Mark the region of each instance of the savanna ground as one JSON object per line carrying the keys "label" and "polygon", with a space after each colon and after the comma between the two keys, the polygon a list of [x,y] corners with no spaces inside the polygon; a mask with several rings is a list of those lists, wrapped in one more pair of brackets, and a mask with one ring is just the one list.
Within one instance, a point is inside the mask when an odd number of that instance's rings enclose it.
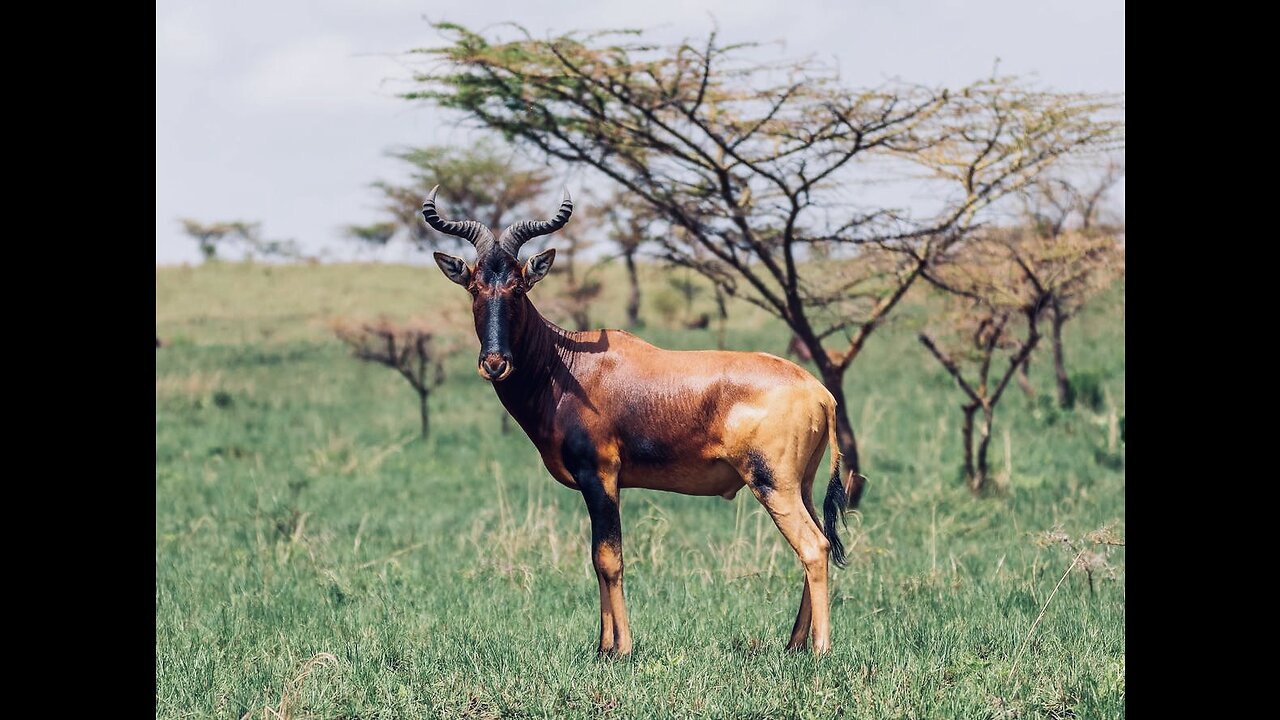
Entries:
{"label": "savanna ground", "polygon": [[[1125,548],[1110,549],[1111,571],[1068,575],[1014,667],[1014,657],[1076,552],[1042,537],[1049,530],[1077,538],[1111,523],[1124,536],[1124,446],[1114,429],[1125,408],[1124,289],[1104,297],[1067,331],[1070,367],[1094,378],[1096,408],[1061,412],[1011,392],[998,413],[992,459],[1003,489],[987,498],[973,499],[959,480],[961,395],[913,336],[927,313],[918,298],[872,341],[849,375],[846,390],[871,482],[862,506],[842,532],[852,560],[832,577],[833,653],[821,659],[782,651],[801,595],[801,570],[792,552],[749,492],[732,501],[632,490],[622,494],[627,590],[636,650],[630,660],[597,660],[598,591],[588,554],[589,522],[580,496],[552,481],[522,433],[500,433],[500,404],[474,372],[473,334],[451,363],[451,379],[432,397],[433,435],[419,441],[415,396],[389,369],[358,363],[329,335],[324,321],[336,315],[464,315],[467,297],[430,266],[281,266],[227,265],[157,269],[157,334],[168,342],[156,359],[156,713],[158,717],[474,718],[499,717],[1106,718],[1125,714]],[[650,270],[644,338],[672,348],[713,348],[715,332],[663,328],[654,303],[672,305],[657,270]],[[789,336],[746,307],[734,307],[728,347],[781,353]],[[612,271],[594,315],[604,325],[619,326],[625,288]],[[1047,353],[1032,368],[1042,395],[1050,394]]]}

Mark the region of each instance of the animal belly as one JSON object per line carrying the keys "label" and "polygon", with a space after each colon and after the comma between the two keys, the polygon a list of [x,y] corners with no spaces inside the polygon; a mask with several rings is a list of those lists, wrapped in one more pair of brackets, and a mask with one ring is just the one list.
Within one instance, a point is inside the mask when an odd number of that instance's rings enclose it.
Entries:
{"label": "animal belly", "polygon": [[620,471],[619,482],[622,487],[645,488],[699,496],[719,496],[731,498],[745,485],[742,478],[730,465],[720,460],[709,460],[658,465],[624,464]]}

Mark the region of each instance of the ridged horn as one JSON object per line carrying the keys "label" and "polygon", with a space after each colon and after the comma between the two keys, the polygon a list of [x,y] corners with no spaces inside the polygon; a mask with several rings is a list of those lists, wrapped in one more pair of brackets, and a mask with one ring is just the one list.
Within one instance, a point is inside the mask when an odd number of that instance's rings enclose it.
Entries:
{"label": "ridged horn", "polygon": [[524,221],[513,224],[503,231],[498,241],[499,247],[512,255],[517,256],[522,245],[530,239],[552,233],[564,227],[572,215],[573,209],[573,202],[566,187],[563,192],[563,198],[557,214],[549,221]]}
{"label": "ridged horn", "polygon": [[449,221],[442,218],[439,214],[436,207],[436,196],[439,188],[438,184],[430,192],[423,204],[421,212],[427,224],[434,229],[442,233],[468,240],[477,250],[478,254],[485,254],[494,244],[494,239],[490,230],[480,223],[473,220],[459,221]]}

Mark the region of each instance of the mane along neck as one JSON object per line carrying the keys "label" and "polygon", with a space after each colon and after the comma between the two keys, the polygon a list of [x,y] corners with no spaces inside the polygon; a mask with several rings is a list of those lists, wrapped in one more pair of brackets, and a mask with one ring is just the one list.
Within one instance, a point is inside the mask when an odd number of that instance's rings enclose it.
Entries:
{"label": "mane along neck", "polygon": [[580,334],[563,329],[543,317],[526,295],[524,298],[523,322],[514,335],[512,346],[512,353],[515,370],[507,380],[493,386],[503,405],[536,444],[550,439],[555,409],[564,393],[581,387],[574,377],[574,367],[580,364]]}

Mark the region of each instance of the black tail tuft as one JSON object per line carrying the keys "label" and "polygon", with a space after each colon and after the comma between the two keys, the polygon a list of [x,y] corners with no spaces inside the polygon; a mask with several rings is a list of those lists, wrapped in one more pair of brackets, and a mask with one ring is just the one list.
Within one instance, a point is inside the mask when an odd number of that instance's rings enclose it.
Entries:
{"label": "black tail tuft", "polygon": [[836,565],[842,567],[847,564],[844,548],[837,531],[837,522],[841,518],[847,502],[846,493],[840,478],[840,473],[838,463],[830,481],[823,505],[824,515],[823,531],[829,543],[829,553]]}

